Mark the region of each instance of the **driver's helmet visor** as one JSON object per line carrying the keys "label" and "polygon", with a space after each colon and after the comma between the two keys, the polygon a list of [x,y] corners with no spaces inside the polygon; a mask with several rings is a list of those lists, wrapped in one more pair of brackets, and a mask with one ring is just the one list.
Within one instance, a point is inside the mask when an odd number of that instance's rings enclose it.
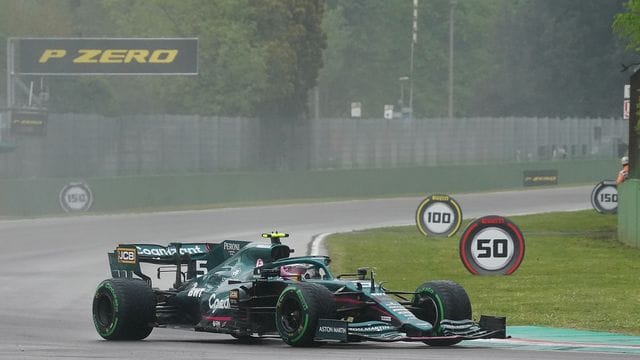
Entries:
{"label": "driver's helmet visor", "polygon": [[307,269],[305,266],[299,265],[285,265],[280,267],[280,276],[283,277],[297,277],[301,276],[306,273]]}

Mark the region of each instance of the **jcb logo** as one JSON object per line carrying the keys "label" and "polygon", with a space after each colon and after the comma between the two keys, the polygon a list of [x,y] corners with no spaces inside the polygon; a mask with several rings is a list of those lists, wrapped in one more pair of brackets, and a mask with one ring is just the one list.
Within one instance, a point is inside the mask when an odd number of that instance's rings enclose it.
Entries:
{"label": "jcb logo", "polygon": [[137,253],[135,248],[117,248],[116,251],[117,256],[117,260],[119,263],[130,264],[135,264],[136,262],[136,257]]}
{"label": "jcb logo", "polygon": [[[179,51],[176,49],[159,49],[151,51],[144,49],[79,49],[76,53],[72,54],[74,64],[127,64],[131,63],[148,64],[171,64],[176,58]],[[67,50],[63,49],[45,49],[39,57],[38,63],[43,64],[60,59],[65,59],[69,55]]]}

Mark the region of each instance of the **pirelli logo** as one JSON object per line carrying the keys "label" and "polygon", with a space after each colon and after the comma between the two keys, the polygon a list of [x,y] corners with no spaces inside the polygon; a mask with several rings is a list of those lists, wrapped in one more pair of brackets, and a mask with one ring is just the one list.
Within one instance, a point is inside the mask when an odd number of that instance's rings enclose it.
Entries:
{"label": "pirelli logo", "polygon": [[[174,62],[177,56],[179,51],[175,49],[160,49],[151,51],[144,49],[79,49],[76,54],[71,55],[73,58],[72,62],[76,64],[127,64],[131,63],[144,64],[170,64]],[[50,62],[54,62],[58,59],[63,59],[68,56],[67,50],[63,49],[45,49],[39,59],[38,63],[43,64]]]}
{"label": "pirelli logo", "polygon": [[558,185],[558,171],[555,169],[547,169],[543,170],[525,170],[523,173],[523,186],[533,186]]}
{"label": "pirelli logo", "polygon": [[42,136],[46,135],[47,129],[47,124],[48,116],[46,112],[32,111],[21,111],[15,110],[11,112],[11,130],[13,134],[28,135],[38,135]]}
{"label": "pirelli logo", "polygon": [[119,247],[117,248],[116,249],[116,258],[118,262],[118,263],[127,264],[136,264],[137,260],[137,252],[135,248],[129,248]]}
{"label": "pirelli logo", "polygon": [[125,39],[103,38],[23,38],[17,39],[18,67],[17,72],[21,74],[44,75],[94,75],[98,74],[115,75],[121,74],[140,75],[192,75],[198,73],[197,58],[197,39],[192,38],[180,39]]}

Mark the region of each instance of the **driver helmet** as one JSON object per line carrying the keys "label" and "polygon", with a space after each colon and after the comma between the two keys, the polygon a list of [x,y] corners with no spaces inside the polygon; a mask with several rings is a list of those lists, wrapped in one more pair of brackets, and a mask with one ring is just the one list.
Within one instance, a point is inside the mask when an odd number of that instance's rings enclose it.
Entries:
{"label": "driver helmet", "polygon": [[629,160],[628,156],[623,156],[621,159],[621,163],[622,165],[626,165],[629,164]]}
{"label": "driver helmet", "polygon": [[305,266],[299,264],[296,264],[292,265],[284,265],[280,267],[280,276],[284,278],[302,278],[306,271],[307,270]]}

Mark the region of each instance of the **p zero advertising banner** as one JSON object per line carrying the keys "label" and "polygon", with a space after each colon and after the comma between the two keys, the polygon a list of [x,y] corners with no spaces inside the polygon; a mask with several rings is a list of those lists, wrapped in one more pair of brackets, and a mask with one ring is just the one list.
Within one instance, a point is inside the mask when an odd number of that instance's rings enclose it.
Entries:
{"label": "p zero advertising banner", "polygon": [[533,186],[558,185],[558,171],[555,169],[550,169],[546,170],[525,170],[523,173],[523,186]]}
{"label": "p zero advertising banner", "polygon": [[197,54],[198,42],[196,38],[170,38],[165,39],[125,38],[14,38],[17,42],[18,66],[16,73],[30,75],[185,75],[195,75],[198,71]]}
{"label": "p zero advertising banner", "polygon": [[13,110],[11,113],[10,129],[13,134],[28,135],[37,135],[42,136],[46,135],[47,128],[48,113],[41,111],[17,110]]}

